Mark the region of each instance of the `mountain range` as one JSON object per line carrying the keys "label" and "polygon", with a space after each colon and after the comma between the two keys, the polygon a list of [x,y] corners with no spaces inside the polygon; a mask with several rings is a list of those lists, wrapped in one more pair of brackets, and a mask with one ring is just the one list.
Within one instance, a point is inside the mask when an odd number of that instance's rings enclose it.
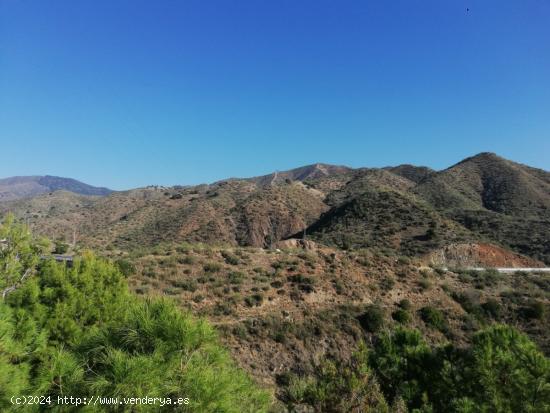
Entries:
{"label": "mountain range", "polygon": [[44,175],[46,176],[17,176],[0,179],[0,202],[32,197],[46,193],[62,190],[69,191],[80,195],[103,196],[110,194],[112,192],[109,188],[95,187],[70,178],[65,178],[54,176]]}
{"label": "mountain range", "polygon": [[[232,178],[205,185],[164,187],[154,186],[101,194],[71,179],[55,178],[57,185],[39,185],[42,193],[33,194],[18,187],[26,178],[2,179],[4,191],[19,194],[0,202],[0,216],[10,211],[31,226],[34,232],[60,242],[54,245],[69,248],[65,253],[77,256],[89,248],[110,259],[124,273],[131,291],[144,297],[169,296],[181,307],[212,322],[236,362],[284,403],[295,389],[293,377],[314,377],[323,359],[345,363],[362,342],[372,346],[378,333],[400,326],[419,330],[430,344],[466,348],[481,328],[499,322],[513,325],[532,339],[546,355],[550,354],[548,323],[550,304],[550,273],[534,270],[521,273],[471,270],[466,267],[541,267],[550,265],[550,173],[501,158],[493,153],[481,153],[440,171],[421,166],[405,165],[382,168],[361,168],[316,164],[253,178]],[[36,178],[28,178],[30,187],[36,187]]]}
{"label": "mountain range", "polygon": [[537,262],[550,263],[550,173],[504,159],[492,153],[479,153],[439,172],[422,166],[403,165],[384,168],[353,168],[323,164],[316,164],[253,178],[233,178],[215,183],[186,187],[168,187],[154,186],[117,192],[90,186],[71,179],[51,177],[19,177],[0,180],[0,212],[11,211],[28,222],[37,232],[59,239],[76,239],[79,245],[112,250],[131,250],[142,246],[187,241],[223,245],[264,247],[269,248],[286,239],[302,238],[329,246],[345,249],[369,248],[388,254],[429,257],[448,246],[472,243],[493,245],[530,258]]}

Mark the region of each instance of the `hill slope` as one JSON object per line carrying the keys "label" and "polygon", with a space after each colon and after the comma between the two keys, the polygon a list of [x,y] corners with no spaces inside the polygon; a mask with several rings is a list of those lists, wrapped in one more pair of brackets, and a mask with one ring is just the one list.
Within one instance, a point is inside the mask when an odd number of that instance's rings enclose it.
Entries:
{"label": "hill slope", "polygon": [[414,191],[439,209],[453,210],[464,209],[483,209],[512,216],[533,217],[547,216],[550,205],[550,173],[506,160],[492,153],[482,153],[472,157],[468,158],[445,170],[431,175],[418,185]]}
{"label": "hill slope", "polygon": [[491,153],[482,153],[466,159],[443,171],[433,174],[413,189],[414,193],[429,202],[434,208],[447,217],[461,224],[470,230],[493,241],[521,253],[546,262],[550,261],[550,173],[506,160]]}
{"label": "hill slope", "polygon": [[[349,248],[368,248],[380,250],[387,254],[423,256],[452,244],[469,243],[489,244],[508,249],[546,263],[550,263],[550,174],[545,171],[524,166],[488,153],[482,153],[439,172],[427,168],[408,165],[384,168],[351,168],[321,164],[317,164],[264,176],[242,179],[231,179],[210,184],[191,187],[150,187],[115,193],[99,198],[73,194],[61,191],[13,201],[0,203],[0,213],[10,210],[29,222],[37,232],[55,238],[77,239],[80,245],[102,249],[129,250],[163,243],[196,242],[269,248],[283,239],[307,237],[327,245]],[[48,188],[60,187],[50,180]]]}

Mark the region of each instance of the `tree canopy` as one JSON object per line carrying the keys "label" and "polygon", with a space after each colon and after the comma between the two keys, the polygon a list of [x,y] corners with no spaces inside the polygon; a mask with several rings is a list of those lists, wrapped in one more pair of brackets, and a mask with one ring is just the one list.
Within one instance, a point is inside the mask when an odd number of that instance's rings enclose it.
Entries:
{"label": "tree canopy", "polygon": [[[176,411],[209,412],[265,412],[270,404],[270,394],[257,387],[247,375],[235,365],[228,353],[220,346],[214,329],[206,322],[181,311],[174,303],[165,299],[142,299],[129,294],[124,277],[116,265],[89,252],[76,259],[71,268],[52,259],[40,260],[42,242],[33,238],[27,228],[8,216],[0,228],[0,239],[6,239],[0,258],[0,287],[16,286],[0,303],[0,411],[17,410],[10,402],[10,396],[31,394],[47,396],[70,396],[135,397],[188,398],[190,403],[178,405]],[[163,408],[158,405],[124,405],[116,411],[159,411]],[[52,411],[72,411],[74,406],[55,406]],[[105,407],[85,406],[85,411],[105,411]],[[21,280],[26,271],[32,271],[33,275]],[[166,405],[164,409],[174,411],[174,405]],[[27,411],[33,411],[32,406],[27,406]]]}

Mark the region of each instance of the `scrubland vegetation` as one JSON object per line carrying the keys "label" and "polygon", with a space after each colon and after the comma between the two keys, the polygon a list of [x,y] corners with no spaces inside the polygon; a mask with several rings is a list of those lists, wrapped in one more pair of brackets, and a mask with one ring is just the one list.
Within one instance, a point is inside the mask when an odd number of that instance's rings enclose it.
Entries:
{"label": "scrubland vegetation", "polygon": [[[409,165],[392,168],[346,168],[319,164],[249,179],[235,179],[191,187],[148,187],[96,197],[60,191],[0,203],[0,215],[13,210],[18,220],[9,214],[0,229],[0,411],[18,410],[9,402],[10,395],[27,394],[189,398],[190,404],[162,409],[196,412],[549,412],[550,274],[541,272],[500,273],[492,267],[540,267],[549,264],[549,174],[484,152],[439,172]],[[110,411],[158,411],[160,406],[120,406]],[[28,222],[35,232],[52,240],[33,237],[21,222]],[[73,261],[57,262],[51,254],[74,256]],[[91,410],[95,408],[57,407],[53,411]]]}
{"label": "scrubland vegetation", "polygon": [[[208,305],[215,317],[232,317],[238,308],[259,311],[265,302],[287,294],[298,303],[325,287],[325,280],[317,275],[321,267],[336,297],[350,293],[349,285],[330,281],[341,265],[335,256],[325,255],[321,263],[318,254],[299,252],[293,258],[269,260],[269,267],[256,265],[252,252],[241,250],[217,252],[199,244],[197,255],[191,246],[182,245],[177,255],[166,255],[166,251],[156,251],[155,265],[130,257],[110,261],[85,251],[69,265],[46,258],[53,247],[47,240],[33,238],[26,227],[8,216],[0,228],[0,289],[5,294],[0,306],[0,410],[16,410],[9,400],[12,395],[33,394],[57,396],[74,395],[189,398],[189,405],[176,407],[178,411],[207,412],[313,411],[324,412],[542,412],[550,410],[550,361],[526,335],[509,326],[485,321],[506,321],[509,306],[516,306],[518,316],[539,323],[546,317],[543,301],[506,297],[502,300],[480,300],[480,293],[458,292],[449,287],[447,295],[473,317],[480,328],[464,346],[445,340],[435,343],[415,326],[453,338],[447,314],[433,305],[413,306],[409,299],[401,299],[389,315],[385,305],[344,307],[337,313],[318,311],[302,321],[273,317],[261,323],[234,324],[230,330],[222,324],[222,338],[227,342],[227,334],[238,340],[255,342],[259,337],[278,346],[292,346],[299,342],[318,342],[325,334],[337,336],[343,332],[356,338],[349,359],[326,354],[309,369],[283,371],[277,375],[277,400],[273,398],[270,386],[260,385],[235,363],[211,324],[181,308],[180,293],[192,294],[194,306]],[[140,297],[129,290],[127,277],[163,277],[182,266],[190,270],[184,279],[173,279],[174,299],[148,295]],[[466,272],[456,276],[479,292],[504,282],[490,271],[481,278]],[[404,277],[382,277],[377,291],[384,297],[403,281]],[[416,285],[420,294],[432,293],[439,283],[436,276],[420,276],[429,287]],[[203,300],[211,301],[210,284],[219,285],[219,303],[203,304]],[[120,411],[159,411],[159,406],[125,406]],[[376,258],[361,254],[352,259],[370,267]],[[527,275],[517,283],[543,282]],[[395,265],[408,267],[411,261],[404,258]],[[87,411],[102,411],[106,408],[87,406]],[[72,411],[60,405],[52,411]]]}

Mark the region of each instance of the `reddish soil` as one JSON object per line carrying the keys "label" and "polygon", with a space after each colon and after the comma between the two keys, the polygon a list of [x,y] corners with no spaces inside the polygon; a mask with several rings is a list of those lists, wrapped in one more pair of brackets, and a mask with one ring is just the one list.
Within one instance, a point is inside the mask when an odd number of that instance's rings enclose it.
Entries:
{"label": "reddish soil", "polygon": [[492,244],[465,243],[448,245],[428,255],[428,260],[431,264],[452,267],[491,267],[489,268],[504,267],[520,268],[523,267],[544,267],[543,263],[534,259],[527,257],[521,255]]}

